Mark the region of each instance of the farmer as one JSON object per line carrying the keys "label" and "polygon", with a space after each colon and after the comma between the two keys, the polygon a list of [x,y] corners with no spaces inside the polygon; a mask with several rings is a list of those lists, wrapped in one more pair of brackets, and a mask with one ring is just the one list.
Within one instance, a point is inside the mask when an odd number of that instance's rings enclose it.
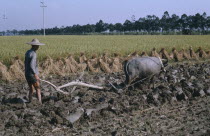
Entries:
{"label": "farmer", "polygon": [[41,93],[39,81],[39,75],[38,77],[39,71],[38,73],[37,58],[36,52],[39,48],[39,46],[44,45],[46,44],[40,43],[38,39],[34,39],[30,42],[26,44],[28,44],[32,46],[32,48],[26,52],[25,57],[25,76],[28,83],[30,89],[29,92],[29,102],[31,102],[33,93],[35,88],[36,92],[36,94],[38,99],[41,104],[42,102],[41,97]]}

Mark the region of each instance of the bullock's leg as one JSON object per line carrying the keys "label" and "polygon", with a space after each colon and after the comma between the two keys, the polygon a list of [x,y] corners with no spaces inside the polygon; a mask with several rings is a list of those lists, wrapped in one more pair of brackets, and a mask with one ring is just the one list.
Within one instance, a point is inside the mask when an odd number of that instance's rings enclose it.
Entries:
{"label": "bullock's leg", "polygon": [[150,79],[149,89],[152,89],[150,88],[154,89],[155,87],[155,76],[153,75]]}
{"label": "bullock's leg", "polygon": [[128,87],[128,90],[133,90],[134,89],[133,86],[130,86],[133,80],[131,79],[134,79],[130,77],[132,76],[126,75],[125,86],[126,87]]}
{"label": "bullock's leg", "polygon": [[130,85],[131,83],[131,75],[130,77],[127,73],[126,76],[125,84],[127,85]]}

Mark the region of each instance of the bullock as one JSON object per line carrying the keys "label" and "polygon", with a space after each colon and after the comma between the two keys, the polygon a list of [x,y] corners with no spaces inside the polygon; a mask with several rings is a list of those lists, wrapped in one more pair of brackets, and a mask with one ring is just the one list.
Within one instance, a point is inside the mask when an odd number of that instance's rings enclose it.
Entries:
{"label": "bullock", "polygon": [[165,71],[164,67],[168,65],[167,64],[168,60],[163,61],[159,58],[161,57],[138,57],[131,59],[125,62],[124,65],[124,70],[126,77],[125,83],[126,85],[130,85],[132,82],[133,81],[138,78],[140,80],[148,78],[150,78],[150,79],[154,77],[154,75],[158,75],[163,69]]}

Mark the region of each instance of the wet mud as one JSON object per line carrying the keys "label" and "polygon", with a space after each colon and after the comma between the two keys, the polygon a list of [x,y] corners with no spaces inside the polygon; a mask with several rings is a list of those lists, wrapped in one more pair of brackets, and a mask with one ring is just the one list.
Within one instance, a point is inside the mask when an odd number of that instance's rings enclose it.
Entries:
{"label": "wet mud", "polygon": [[[26,82],[0,82],[0,135],[190,135],[197,136],[210,134],[210,62],[204,62],[200,63],[183,63],[170,65],[166,68],[167,72],[155,77],[154,84],[148,81],[144,81],[119,92],[112,88],[108,81],[119,87],[125,79],[124,72],[109,74],[103,73],[91,74],[85,73],[81,81],[105,87],[104,91],[83,87],[68,87],[62,90],[70,93],[70,95],[65,95],[56,91],[52,87],[45,83],[41,83],[42,97],[43,103],[41,106],[35,96],[31,103],[27,103],[27,99],[28,87]],[[52,76],[45,79],[56,85],[62,85],[71,81],[78,79],[80,75],[73,75],[64,77]]]}

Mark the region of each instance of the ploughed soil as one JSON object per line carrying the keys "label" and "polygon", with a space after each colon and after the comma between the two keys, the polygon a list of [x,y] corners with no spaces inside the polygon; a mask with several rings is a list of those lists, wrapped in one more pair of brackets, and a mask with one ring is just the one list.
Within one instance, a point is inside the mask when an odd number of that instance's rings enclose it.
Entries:
{"label": "ploughed soil", "polygon": [[[58,92],[49,85],[45,83],[41,83],[43,104],[40,105],[35,96],[31,103],[27,103],[27,97],[28,87],[26,82],[16,82],[12,83],[0,82],[0,135],[77,135],[194,135],[192,136],[210,135],[210,62],[203,62],[201,63],[183,63],[170,65],[166,68],[166,72],[161,74],[154,79],[154,84],[146,80],[125,89],[117,90],[112,88],[108,81],[113,83],[118,89],[125,78],[123,72],[111,74],[100,73],[96,74],[91,74],[85,73],[81,80],[83,82],[105,87],[105,90],[98,90],[85,87],[68,87],[62,90],[70,93],[70,95],[65,95]],[[52,76],[45,79],[58,86],[69,82],[78,79],[80,74],[71,76],[61,77]]]}

